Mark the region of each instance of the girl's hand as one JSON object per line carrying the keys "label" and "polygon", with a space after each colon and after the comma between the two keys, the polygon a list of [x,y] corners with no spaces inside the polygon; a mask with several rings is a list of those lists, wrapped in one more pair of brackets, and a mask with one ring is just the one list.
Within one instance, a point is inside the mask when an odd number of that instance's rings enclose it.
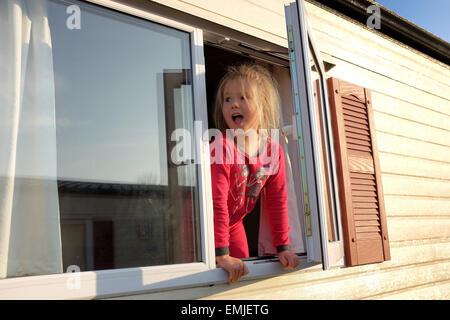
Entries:
{"label": "girl's hand", "polygon": [[218,266],[224,269],[229,273],[228,284],[231,284],[238,281],[241,277],[247,275],[248,273],[248,269],[245,263],[241,260],[237,258],[232,257],[228,255],[222,255],[224,256],[220,256],[216,257],[216,261],[218,264]]}
{"label": "girl's hand", "polygon": [[284,267],[284,270],[294,269],[298,266],[300,262],[300,257],[288,250],[287,250],[279,253],[278,252],[278,257],[281,263]]}

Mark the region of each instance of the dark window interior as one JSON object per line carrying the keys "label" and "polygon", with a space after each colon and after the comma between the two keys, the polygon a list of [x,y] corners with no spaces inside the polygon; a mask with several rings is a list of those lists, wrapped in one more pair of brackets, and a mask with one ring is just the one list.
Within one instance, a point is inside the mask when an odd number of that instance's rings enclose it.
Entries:
{"label": "dark window interior", "polygon": [[[208,124],[209,128],[214,128],[215,124],[213,118],[215,94],[220,80],[226,72],[227,67],[231,65],[235,65],[243,63],[254,63],[255,60],[243,54],[235,53],[231,51],[205,44],[204,46],[205,62],[205,72],[208,112]],[[244,218],[244,224],[246,231],[249,248],[250,257],[254,257],[258,256],[258,241],[259,219],[260,214],[259,200],[253,211]]]}

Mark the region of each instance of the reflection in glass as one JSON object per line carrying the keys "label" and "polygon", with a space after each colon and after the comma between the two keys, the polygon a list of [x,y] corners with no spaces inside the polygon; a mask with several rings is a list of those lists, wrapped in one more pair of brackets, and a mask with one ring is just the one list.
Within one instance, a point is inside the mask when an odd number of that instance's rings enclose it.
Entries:
{"label": "reflection in glass", "polygon": [[197,188],[196,167],[188,162],[176,166],[171,160],[170,153],[174,145],[170,134],[177,128],[193,129],[193,114],[189,34],[83,3],[75,2],[81,9],[81,30],[66,28],[68,2],[50,1],[49,6],[49,18],[53,47],[56,101],[57,167],[64,271],[70,265],[78,265],[82,271],[146,266],[199,261]]}
{"label": "reflection in glass", "polygon": [[333,195],[334,191],[332,187],[332,177],[329,154],[329,150],[327,146],[328,137],[324,118],[325,116],[324,107],[322,103],[322,92],[320,88],[320,78],[322,75],[317,71],[319,70],[315,56],[310,48],[311,66],[311,78],[314,95],[314,106],[318,121],[318,125],[319,147],[321,151],[321,163],[323,175],[322,176],[322,185],[324,186],[325,208],[327,216],[327,224],[328,242],[338,241],[338,235],[335,214]]}

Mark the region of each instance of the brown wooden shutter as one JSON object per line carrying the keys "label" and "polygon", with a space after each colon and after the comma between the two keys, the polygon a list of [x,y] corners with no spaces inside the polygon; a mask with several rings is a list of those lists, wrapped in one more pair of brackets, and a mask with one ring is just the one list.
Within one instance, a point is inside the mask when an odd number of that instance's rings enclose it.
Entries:
{"label": "brown wooden shutter", "polygon": [[335,78],[329,78],[328,85],[330,100],[330,108],[333,127],[334,144],[338,173],[342,220],[346,261],[347,266],[353,266],[390,260],[390,253],[380,169],[371,102],[370,90]]}

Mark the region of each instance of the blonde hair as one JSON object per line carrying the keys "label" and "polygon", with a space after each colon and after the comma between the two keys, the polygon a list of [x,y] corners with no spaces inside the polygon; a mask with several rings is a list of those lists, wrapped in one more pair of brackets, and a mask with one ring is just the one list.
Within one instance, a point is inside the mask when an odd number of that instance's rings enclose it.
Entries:
{"label": "blonde hair", "polygon": [[259,125],[258,129],[266,129],[270,136],[270,129],[278,129],[280,126],[280,99],[278,91],[278,84],[267,69],[258,65],[240,64],[242,65],[232,66],[228,67],[227,72],[223,77],[219,83],[215,99],[215,107],[214,118],[216,126],[219,130],[223,131],[228,128],[222,113],[224,88],[227,83],[232,80],[239,79],[247,82],[255,99],[258,110]]}

